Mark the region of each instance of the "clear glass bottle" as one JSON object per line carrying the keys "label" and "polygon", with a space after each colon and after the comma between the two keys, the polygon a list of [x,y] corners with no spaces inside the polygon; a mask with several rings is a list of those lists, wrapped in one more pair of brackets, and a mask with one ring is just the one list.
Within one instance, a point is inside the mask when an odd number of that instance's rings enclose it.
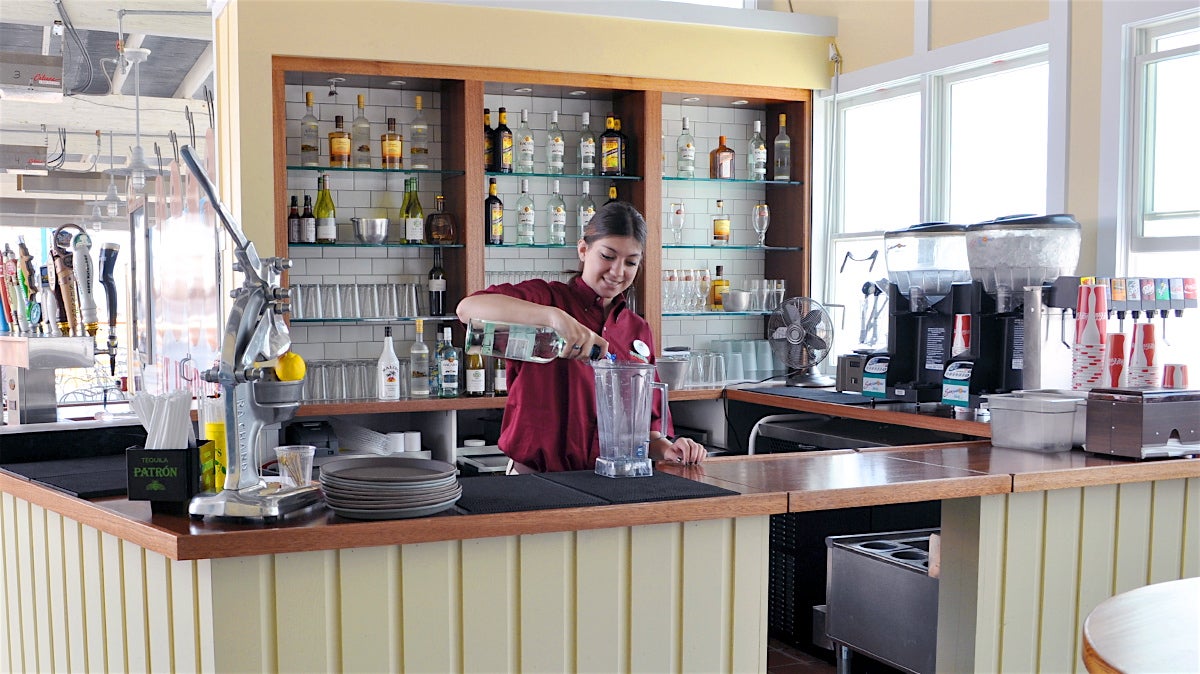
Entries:
{"label": "clear glass bottle", "polygon": [[438,365],[438,397],[443,398],[456,398],[459,394],[459,369],[461,360],[458,349],[452,343],[452,331],[450,327],[444,327],[442,337],[438,345],[437,361]]}
{"label": "clear glass bottle", "polygon": [[546,148],[547,164],[547,174],[564,174],[565,141],[558,123],[559,112],[556,110],[551,112],[551,119],[547,134]]}
{"label": "clear glass bottle", "polygon": [[494,133],[491,126],[490,109],[484,107],[484,171],[491,171],[494,163]]}
{"label": "clear glass bottle", "polygon": [[454,244],[456,239],[456,225],[454,215],[445,211],[444,196],[439,194],[435,197],[436,205],[436,211],[425,219],[426,227],[426,239],[429,243],[445,245]]}
{"label": "clear glass bottle", "polygon": [[489,195],[485,200],[485,225],[487,229],[487,241],[489,245],[500,245],[504,243],[504,230],[503,203],[497,194],[497,184],[495,178],[489,178]]}
{"label": "clear glass bottle", "polygon": [[443,264],[442,248],[435,248],[433,263],[428,275],[429,310],[430,316],[445,316],[445,293],[447,285],[446,276]]}
{"label": "clear glass bottle", "polygon": [[410,396],[415,397],[428,397],[430,393],[430,354],[428,346],[423,341],[424,321],[418,317],[415,321],[415,337],[410,349]]}
{"label": "clear glass bottle", "polygon": [[486,393],[486,379],[485,360],[480,352],[465,355],[464,368],[465,372],[463,389],[466,396],[471,397],[483,397]]}
{"label": "clear glass bottle", "polygon": [[521,195],[516,203],[517,225],[517,245],[533,245],[535,242],[536,212],[532,196],[528,192],[528,179],[521,179],[520,184]]}
{"label": "clear glass bottle", "polygon": [[336,209],[328,185],[328,175],[320,175],[319,180],[319,192],[313,212],[316,219],[316,243],[331,244],[336,243],[337,236],[336,215]]}
{"label": "clear glass bottle", "polygon": [[733,150],[726,146],[726,137],[722,134],[719,138],[719,146],[710,152],[710,178],[723,179],[734,179],[734,168],[735,154]]}
{"label": "clear glass bottle", "polygon": [[299,204],[297,195],[292,195],[290,202],[289,213],[287,219],[287,223],[288,239],[289,243],[297,243],[301,242],[301,218],[299,210]]}
{"label": "clear glass bottle", "polygon": [[621,143],[619,157],[619,175],[627,175],[627,168],[626,159],[629,142],[628,136],[622,131],[622,119],[618,116],[614,116],[614,130],[617,134]]}
{"label": "clear glass bottle", "polygon": [[722,246],[727,245],[730,241],[730,233],[731,225],[729,215],[724,213],[724,205],[723,200],[717,200],[715,213],[712,217],[712,246]]}
{"label": "clear glass bottle", "polygon": [[695,141],[690,129],[690,119],[685,116],[682,120],[682,131],[677,142],[677,177],[686,178],[693,178],[695,174]]}
{"label": "clear glass bottle", "polygon": [[403,169],[403,136],[396,132],[396,118],[387,118],[387,130],[380,138],[381,146],[382,168],[389,169]]}
{"label": "clear glass bottle", "polygon": [[300,217],[300,243],[316,243],[316,218],[313,211],[311,195],[304,195],[303,210]]}
{"label": "clear glass bottle", "polygon": [[621,176],[621,160],[622,146],[620,134],[615,131],[615,121],[613,115],[609,114],[605,121],[605,129],[600,138],[600,171],[603,176]]}
{"label": "clear glass bottle", "polygon": [[423,110],[423,98],[420,94],[415,99],[415,114],[410,127],[410,168],[417,169],[431,169],[429,154],[429,128]]}
{"label": "clear glass bottle", "polygon": [[553,180],[552,193],[547,203],[548,230],[549,232],[548,243],[556,245],[562,245],[566,243],[566,212],[565,205],[560,192],[560,180]]}
{"label": "clear glass bottle", "polygon": [[501,396],[507,395],[507,363],[505,359],[501,357],[491,358],[494,363],[493,368],[492,386],[494,395]]}
{"label": "clear glass bottle", "polygon": [[419,186],[417,177],[413,177],[406,180],[406,195],[401,214],[404,223],[406,244],[426,244],[425,234],[424,215],[418,192]]}
{"label": "clear glass bottle", "polygon": [[591,220],[595,213],[596,209],[595,203],[590,196],[590,190],[589,181],[583,181],[582,188],[582,193],[577,206],[579,237],[583,237]]}
{"label": "clear glass bottle", "polygon": [[386,326],[384,336],[383,347],[377,365],[377,395],[380,400],[398,400],[400,396],[399,369],[399,360],[395,352],[394,347],[391,326]]}
{"label": "clear glass bottle", "polygon": [[507,108],[501,107],[498,112],[499,118],[498,124],[493,134],[493,148],[494,156],[491,171],[501,173],[512,173],[514,165],[514,137],[512,131],[507,125]]}
{"label": "clear glass bottle", "polygon": [[521,120],[515,136],[516,156],[514,172],[519,173],[532,173],[534,169],[535,141],[529,123],[528,109],[521,109]]}
{"label": "clear glass bottle", "polygon": [[590,127],[590,112],[582,112],[579,146],[580,166],[579,171],[581,175],[596,175],[596,139],[594,134]]}
{"label": "clear glass bottle", "polygon": [[767,151],[765,140],[762,135],[761,121],[754,120],[753,133],[749,141],[747,156],[748,178],[752,180],[765,180],[767,171]]}
{"label": "clear glass bottle", "polygon": [[305,92],[306,113],[302,118],[300,123],[301,139],[300,162],[302,166],[319,166],[319,131],[318,120],[314,113],[314,96],[312,92]]}
{"label": "clear glass bottle", "polygon": [[371,135],[370,123],[365,114],[365,95],[359,93],[357,100],[358,114],[352,122],[351,132],[352,136],[352,165],[357,168],[372,168],[370,143]]}
{"label": "clear glass bottle", "polygon": [[790,174],[791,156],[791,143],[790,138],[786,132],[786,114],[782,113],[779,116],[779,126],[780,130],[774,141],[773,153],[774,155],[773,180],[787,181],[791,180]]}
{"label": "clear glass bottle", "polygon": [[[549,362],[563,354],[569,347],[563,337],[551,327],[519,324],[500,321],[491,321],[471,318],[468,322],[466,328],[465,350],[467,354],[476,353],[486,357],[504,358],[528,362],[543,363]],[[593,351],[594,358],[599,356],[599,347],[595,347]]]}
{"label": "clear glass bottle", "polygon": [[344,129],[344,119],[343,115],[336,115],[335,120],[335,129],[328,134],[330,149],[330,159],[329,166],[335,168],[344,168],[349,166],[352,142],[350,133]]}

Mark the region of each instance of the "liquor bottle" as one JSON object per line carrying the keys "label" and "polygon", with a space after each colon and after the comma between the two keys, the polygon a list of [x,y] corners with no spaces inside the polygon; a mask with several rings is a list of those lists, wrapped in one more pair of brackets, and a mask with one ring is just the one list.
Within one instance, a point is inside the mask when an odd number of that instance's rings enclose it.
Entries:
{"label": "liquor bottle", "polygon": [[297,243],[301,242],[301,219],[299,211],[298,198],[296,195],[291,195],[289,213],[287,219],[287,223],[288,239],[289,243]]}
{"label": "liquor bottle", "polygon": [[435,197],[436,205],[436,212],[425,218],[426,232],[426,240],[431,243],[443,245],[452,245],[456,239],[456,226],[454,216],[444,210],[444,196],[439,194]]}
{"label": "liquor bottle", "polygon": [[452,342],[452,329],[446,326],[443,330],[443,338],[439,343],[437,356],[439,381],[438,388],[438,397],[443,398],[457,398],[459,393],[459,369],[460,361],[459,352]]}
{"label": "liquor bottle", "polygon": [[615,123],[613,115],[609,114],[606,118],[605,125],[605,130],[600,137],[600,170],[602,175],[609,176],[622,176],[620,159],[622,150],[620,134],[615,131]]}
{"label": "liquor bottle", "polygon": [[406,244],[426,244],[425,234],[424,215],[422,206],[419,200],[419,184],[417,176],[406,179],[406,196],[402,206],[401,217],[404,222]]}
{"label": "liquor bottle", "polygon": [[380,138],[381,146],[382,168],[389,169],[398,169],[403,168],[403,137],[396,132],[396,118],[387,118],[387,131]]}
{"label": "liquor bottle", "polygon": [[533,173],[534,167],[535,143],[528,119],[528,109],[521,109],[521,121],[515,136],[516,152],[516,162],[514,172],[519,173]]}
{"label": "liquor bottle", "polygon": [[414,169],[431,169],[429,155],[429,128],[423,112],[423,99],[422,95],[416,95],[415,100],[416,111],[410,127],[410,167]]}
{"label": "liquor bottle", "polygon": [[747,157],[749,173],[748,178],[752,180],[765,180],[767,167],[767,151],[764,139],[761,132],[761,121],[755,119],[753,133],[749,141]]}
{"label": "liquor bottle", "polygon": [[734,179],[734,151],[726,146],[726,137],[722,134],[719,138],[719,146],[710,152],[710,178],[730,179]]}
{"label": "liquor bottle", "polygon": [[727,245],[730,241],[730,232],[731,226],[729,215],[724,213],[723,209],[724,207],[723,200],[716,200],[716,212],[712,217],[713,228],[712,241],[712,246],[722,246]]}
{"label": "liquor bottle", "polygon": [[483,355],[476,353],[473,354],[467,354],[465,358],[465,385],[464,387],[465,395],[469,397],[483,397],[486,393],[486,373]]}
{"label": "liquor bottle", "polygon": [[581,121],[582,125],[579,143],[580,168],[579,172],[583,175],[596,175],[596,139],[594,134],[590,128],[590,112],[583,112]]}
{"label": "liquor bottle", "polygon": [[682,131],[677,142],[677,176],[683,178],[693,178],[695,174],[695,142],[690,130],[689,118],[685,116],[682,120]]}
{"label": "liquor bottle", "polygon": [[433,316],[445,316],[445,294],[447,283],[443,266],[442,248],[435,248],[433,264],[428,275],[429,313]]}
{"label": "liquor bottle", "polygon": [[780,113],[779,118],[780,133],[774,139],[774,163],[773,180],[790,181],[791,141],[786,132],[786,114]]}
{"label": "liquor bottle", "polygon": [[377,366],[377,383],[378,399],[383,400],[398,400],[400,392],[399,375],[399,361],[394,349],[391,326],[385,327],[383,347]]}
{"label": "liquor bottle", "polygon": [[490,117],[490,109],[484,107],[484,170],[487,171],[491,170],[494,163],[494,140]]}
{"label": "liquor bottle", "polygon": [[306,113],[302,118],[300,123],[301,131],[301,140],[300,163],[304,166],[319,166],[319,136],[318,121],[313,111],[314,100],[312,92],[305,92]]}
{"label": "liquor bottle", "polygon": [[618,135],[621,145],[619,156],[619,175],[627,175],[627,170],[626,157],[629,144],[628,137],[622,130],[622,122],[620,116],[614,116],[614,130]]}
{"label": "liquor bottle", "polygon": [[711,310],[715,311],[719,311],[723,310],[723,302],[722,293],[730,287],[730,281],[724,278],[723,273],[723,266],[719,265],[716,268],[716,276],[711,280],[709,304]]}
{"label": "liquor bottle", "polygon": [[328,176],[322,175],[319,179],[319,192],[313,212],[316,219],[316,242],[323,244],[334,244],[337,238],[336,213],[334,202],[328,187]]}
{"label": "liquor bottle", "polygon": [[517,245],[533,245],[535,241],[536,213],[533,200],[528,191],[528,179],[521,179],[520,183],[521,195],[516,204],[517,222]]}
{"label": "liquor bottle", "polygon": [[312,199],[311,195],[304,195],[303,210],[300,217],[300,243],[316,243],[316,218],[312,206]]}
{"label": "liquor bottle", "polygon": [[556,178],[553,182],[552,194],[547,203],[548,228],[549,232],[548,243],[562,245],[566,243],[566,215],[565,204],[560,193],[560,181]]}
{"label": "liquor bottle", "polygon": [[507,364],[505,359],[501,357],[496,357],[492,359],[494,364],[493,371],[493,389],[494,395],[500,396],[507,395]]}
{"label": "liquor bottle", "polygon": [[[546,363],[560,356],[570,348],[565,339],[551,327],[520,324],[501,321],[492,321],[472,318],[468,321],[465,348],[466,354],[477,353],[483,356],[538,363]],[[591,353],[592,359],[598,359],[601,352],[599,345],[594,345]]]}
{"label": "liquor bottle", "polygon": [[492,171],[502,173],[512,173],[514,162],[514,140],[513,133],[507,125],[507,115],[506,108],[502,107],[498,110],[499,118],[498,125],[493,133],[493,158]]}
{"label": "liquor bottle", "polygon": [[335,118],[335,129],[328,134],[330,146],[330,158],[329,167],[344,168],[349,166],[350,161],[352,140],[349,132],[344,130],[344,117],[338,114]]}
{"label": "liquor bottle", "polygon": [[358,114],[352,122],[352,165],[357,168],[372,168],[370,143],[371,133],[369,120],[365,117],[365,96],[359,93],[357,100]]}
{"label": "liquor bottle", "polygon": [[563,174],[564,168],[565,140],[558,123],[559,112],[556,110],[551,112],[551,119],[547,134],[546,154],[547,158],[547,174]]}
{"label": "liquor bottle", "polygon": [[424,324],[422,319],[418,318],[415,321],[415,339],[410,348],[410,396],[415,397],[428,397],[430,393],[430,354],[428,346],[423,342],[423,334]]}
{"label": "liquor bottle", "polygon": [[497,195],[497,186],[495,178],[489,178],[489,195],[485,200],[485,215],[488,240],[489,245],[500,245],[504,243],[504,233],[503,204]]}
{"label": "liquor bottle", "polygon": [[608,201],[605,202],[605,205],[617,201],[617,188],[615,183],[609,186],[608,193]]}
{"label": "liquor bottle", "polygon": [[596,211],[596,206],[589,193],[590,189],[589,185],[589,181],[583,181],[582,192],[577,208],[579,233],[581,239],[585,234],[587,227]]}

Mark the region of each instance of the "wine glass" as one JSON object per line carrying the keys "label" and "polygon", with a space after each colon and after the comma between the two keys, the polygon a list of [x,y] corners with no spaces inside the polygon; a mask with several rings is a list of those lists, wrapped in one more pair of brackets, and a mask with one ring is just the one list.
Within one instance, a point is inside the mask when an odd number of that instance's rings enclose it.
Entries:
{"label": "wine glass", "polygon": [[765,244],[765,235],[770,223],[770,213],[768,205],[764,203],[754,205],[752,216],[752,225],[754,230],[758,235],[758,240],[757,245],[762,248]]}
{"label": "wine glass", "polygon": [[669,225],[672,232],[675,244],[681,244],[686,215],[683,202],[670,204]]}
{"label": "wine glass", "polygon": [[695,270],[695,274],[697,281],[697,291],[694,303],[694,310],[698,312],[705,310],[709,293],[711,288],[711,279],[708,268]]}

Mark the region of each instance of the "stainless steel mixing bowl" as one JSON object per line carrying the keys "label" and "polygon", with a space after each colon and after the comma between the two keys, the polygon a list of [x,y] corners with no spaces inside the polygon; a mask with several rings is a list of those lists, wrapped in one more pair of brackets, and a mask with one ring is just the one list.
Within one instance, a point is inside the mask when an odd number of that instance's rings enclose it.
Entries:
{"label": "stainless steel mixing bowl", "polygon": [[367,244],[381,244],[385,242],[387,238],[390,223],[388,218],[357,218],[351,218],[354,228],[354,234],[357,241]]}

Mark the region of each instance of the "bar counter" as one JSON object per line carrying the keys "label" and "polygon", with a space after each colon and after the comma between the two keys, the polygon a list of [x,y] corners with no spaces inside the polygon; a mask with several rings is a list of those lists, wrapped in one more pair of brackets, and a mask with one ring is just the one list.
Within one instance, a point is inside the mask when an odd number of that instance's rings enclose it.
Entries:
{"label": "bar counter", "polygon": [[1081,619],[1106,596],[1151,582],[1200,575],[1200,459],[1135,462],[1071,452],[1047,454],[992,447],[988,442],[715,458],[696,466],[659,465],[659,470],[736,491],[737,496],[488,515],[447,514],[411,520],[355,522],[320,509],[271,525],[229,524],[152,514],[147,504],[118,498],[83,501],[0,471],[4,575],[0,590],[11,619],[1,663],[16,669],[193,669],[199,671],[510,671],[521,670],[765,671],[770,514],[932,500],[942,501],[942,557],[938,661],[940,671],[1080,670]]}

